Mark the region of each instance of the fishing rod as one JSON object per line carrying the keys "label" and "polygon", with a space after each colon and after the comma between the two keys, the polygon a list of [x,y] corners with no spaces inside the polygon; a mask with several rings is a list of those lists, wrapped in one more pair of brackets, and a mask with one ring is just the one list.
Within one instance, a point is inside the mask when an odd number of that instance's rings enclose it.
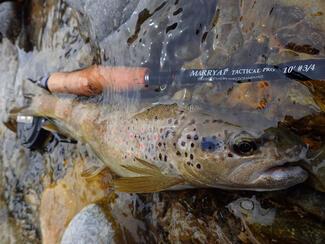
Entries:
{"label": "fishing rod", "polygon": [[315,80],[324,79],[325,75],[325,60],[319,59],[313,60],[302,60],[276,65],[260,64],[237,66],[214,69],[191,69],[165,72],[159,71],[153,71],[145,67],[108,67],[96,65],[80,70],[69,72],[57,72],[33,82],[52,93],[65,93],[86,96],[91,96],[100,94],[106,89],[112,89],[116,91],[123,91],[135,89],[152,89],[159,91],[172,84],[185,85],[195,85],[207,82],[251,82],[265,80],[288,79],[293,79],[302,80],[300,79]]}

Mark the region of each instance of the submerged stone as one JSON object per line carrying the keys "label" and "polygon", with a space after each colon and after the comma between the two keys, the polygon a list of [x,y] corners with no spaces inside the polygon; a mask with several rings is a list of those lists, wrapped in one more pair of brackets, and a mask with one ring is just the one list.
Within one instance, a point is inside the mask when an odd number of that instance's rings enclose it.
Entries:
{"label": "submerged stone", "polygon": [[69,224],[62,238],[61,244],[73,244],[78,243],[78,244],[101,243],[114,243],[113,239],[114,235],[114,231],[111,224],[107,219],[104,213],[99,206],[93,204],[86,207],[77,214],[72,220]]}

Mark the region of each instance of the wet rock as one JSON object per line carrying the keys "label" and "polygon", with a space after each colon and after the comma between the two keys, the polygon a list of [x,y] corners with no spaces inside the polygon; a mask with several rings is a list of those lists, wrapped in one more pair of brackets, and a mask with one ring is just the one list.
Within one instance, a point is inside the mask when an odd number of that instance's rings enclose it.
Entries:
{"label": "wet rock", "polygon": [[61,243],[64,244],[69,244],[78,243],[82,244],[95,243],[114,243],[113,239],[114,235],[114,231],[111,225],[107,219],[104,213],[99,206],[94,204],[88,206],[82,210],[72,219],[63,235]]}
{"label": "wet rock", "polygon": [[1,66],[0,64],[0,84],[1,90],[0,95],[1,93],[0,100],[0,113],[1,121],[6,121],[8,116],[7,112],[12,106],[15,103],[17,94],[18,86],[15,81],[15,78],[18,67],[18,52],[16,47],[5,37],[0,45]]}
{"label": "wet rock", "polygon": [[10,39],[12,41],[16,40],[15,39],[18,35],[20,31],[20,22],[19,7],[19,3],[10,1],[6,2],[0,3],[0,33],[2,37],[6,37]]}
{"label": "wet rock", "polygon": [[[147,65],[156,71],[161,69],[168,70],[177,68],[183,63],[198,56],[200,48],[200,42],[213,17],[216,1],[205,2],[196,2],[196,8],[193,8],[192,3],[185,1],[155,1],[141,0],[130,19],[127,21],[116,31],[103,40],[100,44],[105,53],[107,64],[116,65]],[[198,18],[193,18],[193,16],[201,16]]]}
{"label": "wet rock", "polygon": [[[282,44],[286,48],[300,53],[304,53],[315,56],[321,53],[324,54],[323,40],[325,39],[324,34],[319,32],[319,31],[314,29],[306,23],[298,23],[297,25],[291,28],[286,28],[278,31],[277,36]],[[299,32],[299,35],[296,34]]]}
{"label": "wet rock", "polygon": [[108,185],[107,181],[109,176],[110,176],[108,171],[104,169],[99,171],[95,174],[91,175],[86,174],[84,170],[88,163],[79,158],[76,158],[73,163],[73,168],[69,168],[63,179],[59,180],[56,185],[51,184],[46,188],[42,194],[40,208],[40,219],[42,234],[42,238],[43,242],[49,244],[58,242],[61,238],[66,227],[74,216],[89,203],[95,202],[100,200],[108,195]]}
{"label": "wet rock", "polygon": [[102,41],[106,37],[112,32],[116,30],[127,20],[128,20],[136,7],[139,1],[140,0],[131,1],[123,0],[117,1],[85,0],[81,1],[65,0],[70,6],[75,8],[88,17],[93,32],[96,36],[98,41]]}
{"label": "wet rock", "polygon": [[325,194],[320,192],[315,191],[312,189],[308,187],[297,187],[299,188],[292,189],[292,191],[281,193],[278,195],[278,199],[280,197],[287,202],[284,203],[284,205],[296,206],[306,212],[310,214],[315,218],[321,221],[325,221],[325,205],[323,204],[325,200]]}
{"label": "wet rock", "polygon": [[244,235],[251,242],[265,242],[265,237],[269,238],[272,236],[272,241],[291,243],[308,242],[312,241],[314,243],[322,243],[325,236],[325,232],[321,222],[312,220],[306,216],[306,214],[295,210],[290,207],[283,206],[275,210],[274,208],[266,208],[262,206],[261,202],[254,197],[250,198],[240,198],[228,205],[230,211],[242,221],[244,232],[242,232],[242,239]]}
{"label": "wet rock", "polygon": [[228,65],[230,61],[230,57],[238,51],[242,46],[244,40],[240,29],[239,22],[239,4],[237,0],[225,1],[227,0],[219,1],[215,9],[214,17],[211,28],[207,30],[206,34],[206,38],[203,44],[202,60],[205,66],[209,68],[213,68]]}

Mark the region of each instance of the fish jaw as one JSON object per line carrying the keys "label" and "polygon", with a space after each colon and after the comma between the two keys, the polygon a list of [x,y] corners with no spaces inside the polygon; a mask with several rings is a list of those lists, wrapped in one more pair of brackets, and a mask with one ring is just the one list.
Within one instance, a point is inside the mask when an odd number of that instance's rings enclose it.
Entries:
{"label": "fish jaw", "polygon": [[276,166],[265,171],[259,175],[256,179],[251,182],[254,187],[249,190],[258,191],[270,191],[286,189],[298,184],[302,183],[307,180],[308,176],[307,172],[299,166]]}

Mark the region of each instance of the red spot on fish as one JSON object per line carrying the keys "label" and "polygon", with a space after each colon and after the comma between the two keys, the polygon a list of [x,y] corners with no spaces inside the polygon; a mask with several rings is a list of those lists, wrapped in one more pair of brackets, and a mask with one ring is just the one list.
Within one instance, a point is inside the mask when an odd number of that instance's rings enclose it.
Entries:
{"label": "red spot on fish", "polygon": [[153,137],[154,141],[158,141],[159,140],[159,136],[156,132]]}

